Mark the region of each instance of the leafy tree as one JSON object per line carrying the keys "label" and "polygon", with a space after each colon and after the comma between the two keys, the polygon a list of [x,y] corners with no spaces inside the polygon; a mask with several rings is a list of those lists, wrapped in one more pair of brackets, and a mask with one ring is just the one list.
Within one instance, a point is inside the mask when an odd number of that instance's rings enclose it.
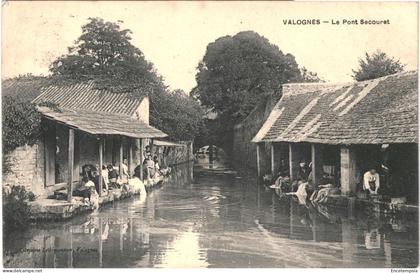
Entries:
{"label": "leafy tree", "polygon": [[401,64],[399,60],[395,60],[393,57],[389,57],[383,52],[378,50],[372,54],[365,53],[365,58],[359,58],[359,66],[357,70],[352,70],[353,74],[352,77],[357,81],[362,81],[381,77],[397,73],[403,71],[405,65]]}
{"label": "leafy tree", "polygon": [[153,102],[150,107],[151,115],[151,124],[159,124],[169,132],[171,132],[170,137],[174,139],[189,140],[194,139],[195,136],[199,134],[204,125],[203,120],[204,112],[201,106],[193,99],[188,96],[184,91],[179,89],[159,95],[155,94]]}
{"label": "leafy tree", "polygon": [[3,172],[9,172],[9,164],[7,155],[16,148],[25,144],[32,145],[36,142],[40,135],[41,129],[41,116],[34,104],[27,101],[21,101],[9,96],[5,96],[2,100],[2,126],[3,134],[2,132],[3,152]]}
{"label": "leafy tree", "polygon": [[82,27],[82,35],[75,41],[75,45],[69,48],[68,54],[61,57],[54,61],[50,67],[53,77],[60,82],[71,80],[77,81],[93,79],[98,88],[105,88],[114,92],[129,92],[134,96],[140,96],[149,95],[151,106],[151,124],[165,132],[174,140],[192,140],[201,124],[202,114],[201,108],[197,102],[192,100],[187,95],[182,95],[180,91],[170,92],[163,82],[162,78],[155,70],[152,63],[146,60],[142,51],[131,44],[131,31],[127,29],[121,29],[120,23],[107,22],[99,18],[89,18],[89,22]]}
{"label": "leafy tree", "polygon": [[103,87],[112,89],[117,92],[136,91],[144,92],[144,87],[148,92],[153,84],[161,87],[162,83],[154,69],[152,63],[146,61],[142,52],[137,48],[131,44],[131,31],[127,29],[122,29],[118,23],[106,22],[100,18],[89,18],[89,22],[82,27],[82,35],[75,41],[75,45],[68,48],[68,54],[60,57],[51,64],[50,70],[54,76],[61,76],[76,80],[86,80],[93,79]]}
{"label": "leafy tree", "polygon": [[205,55],[198,65],[196,77],[197,85],[190,94],[197,99],[206,107],[217,113],[217,117],[212,123],[213,133],[219,132],[217,139],[218,143],[210,143],[229,150],[231,143],[233,126],[248,115],[258,102],[274,92],[280,93],[282,84],[290,82],[297,82],[303,80],[298,66],[293,55],[283,53],[277,46],[270,43],[267,39],[252,31],[245,31],[232,36],[221,37],[208,45]]}

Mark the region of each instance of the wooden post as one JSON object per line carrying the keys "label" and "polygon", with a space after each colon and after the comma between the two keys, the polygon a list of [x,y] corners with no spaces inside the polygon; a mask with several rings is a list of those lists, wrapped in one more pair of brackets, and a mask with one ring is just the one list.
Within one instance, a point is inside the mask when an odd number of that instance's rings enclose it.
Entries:
{"label": "wooden post", "polygon": [[271,154],[271,174],[273,175],[273,179],[274,178],[276,171],[275,173],[276,169],[275,171],[276,166],[275,161],[275,147],[273,141],[270,146]]}
{"label": "wooden post", "polygon": [[128,171],[131,178],[131,176],[134,169],[133,166],[134,165],[133,162],[133,145],[132,140],[130,137],[128,140],[129,144],[129,148],[128,161]]}
{"label": "wooden post", "polygon": [[73,177],[74,167],[73,169],[74,163],[74,130],[71,128],[69,128],[68,147],[68,167],[69,175],[67,187],[67,193],[68,197],[67,198],[68,202],[71,202],[72,198],[73,184]]}
{"label": "wooden post", "polygon": [[55,173],[55,164],[56,142],[56,127],[49,121],[47,121],[47,132],[44,133],[44,138],[45,168],[45,181],[44,186],[46,187],[55,185],[56,180]]}
{"label": "wooden post", "polygon": [[101,138],[99,138],[99,171],[98,169],[99,175],[99,196],[102,196],[103,186],[102,168],[103,162],[103,139]]}
{"label": "wooden post", "polygon": [[349,147],[342,147],[340,153],[341,162],[340,166],[341,176],[341,193],[344,195],[355,194],[356,192],[357,173],[356,162],[356,156],[353,148]]}
{"label": "wooden post", "polygon": [[102,219],[103,218],[99,217],[99,232],[98,230],[99,245],[98,249],[99,255],[99,267],[102,268],[103,266],[103,249],[102,234],[103,230],[102,225]]}
{"label": "wooden post", "polygon": [[140,141],[140,158],[139,156],[140,160],[140,180],[143,181],[143,170],[144,172],[143,168],[144,154],[144,140],[142,139],[138,140]]}
{"label": "wooden post", "polygon": [[280,161],[280,145],[281,144],[272,142],[271,145],[271,172],[274,178],[274,176],[278,173]]}
{"label": "wooden post", "polygon": [[119,143],[119,172],[120,178],[122,178],[123,168],[122,166],[123,162],[123,137],[121,136],[119,140],[120,140]]}
{"label": "wooden post", "polygon": [[323,163],[321,146],[317,144],[311,144],[311,156],[312,168],[311,173],[313,184],[314,186],[318,186],[322,177],[322,171]]}
{"label": "wooden post", "polygon": [[289,169],[290,177],[291,181],[294,181],[296,178],[298,170],[299,165],[297,151],[295,144],[291,143],[289,143]]}
{"label": "wooden post", "polygon": [[258,180],[261,176],[261,160],[260,147],[260,143],[257,143],[256,149],[257,163],[257,170]]}

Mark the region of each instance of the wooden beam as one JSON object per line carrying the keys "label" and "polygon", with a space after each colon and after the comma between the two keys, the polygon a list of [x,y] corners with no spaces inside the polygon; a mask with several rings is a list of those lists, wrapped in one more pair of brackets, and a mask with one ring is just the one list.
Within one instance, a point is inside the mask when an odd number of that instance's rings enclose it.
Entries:
{"label": "wooden beam", "polygon": [[102,191],[103,185],[102,187],[103,181],[102,173],[103,157],[103,139],[101,138],[99,138],[99,168],[98,172],[99,176],[99,196],[102,196]]}
{"label": "wooden beam", "polygon": [[290,180],[293,181],[295,180],[298,172],[299,164],[298,151],[298,147],[293,143],[289,143],[289,168]]}
{"label": "wooden beam", "polygon": [[122,168],[123,160],[123,138],[121,135],[119,143],[119,164],[120,178],[122,178],[123,166]]}
{"label": "wooden beam", "polygon": [[74,129],[69,128],[68,147],[68,167],[69,175],[67,187],[67,199],[70,203],[72,199],[72,195],[73,187],[72,183],[74,179],[73,175],[74,170],[73,165],[74,167]]}
{"label": "wooden beam", "polygon": [[311,156],[312,168],[311,173],[313,184],[314,186],[318,186],[320,183],[322,178],[322,174],[323,170],[322,169],[323,165],[322,150],[322,146],[319,144],[311,144]]}
{"label": "wooden beam", "polygon": [[276,174],[276,168],[275,151],[275,146],[273,142],[272,142],[270,146],[271,154],[271,174],[273,175],[273,179]]}
{"label": "wooden beam", "polygon": [[341,191],[342,195],[348,195],[356,193],[357,171],[356,158],[356,154],[353,147],[349,147],[345,146],[346,147],[341,147],[340,154],[340,162],[341,184]]}
{"label": "wooden beam", "polygon": [[100,268],[103,267],[103,247],[102,236],[103,230],[102,223],[102,219],[103,218],[99,217],[99,230],[98,234],[99,244],[98,250],[99,254],[99,266]]}
{"label": "wooden beam", "polygon": [[133,142],[131,138],[129,138],[128,141],[129,148],[128,161],[128,171],[130,176],[131,176],[134,168],[133,167],[134,163],[133,165]]}
{"label": "wooden beam", "polygon": [[142,139],[138,140],[140,141],[140,158],[139,156],[140,160],[140,180],[144,181],[143,180],[143,169],[144,153],[144,140]]}
{"label": "wooden beam", "polygon": [[257,173],[259,179],[261,176],[261,164],[260,143],[257,143],[256,149],[257,163]]}

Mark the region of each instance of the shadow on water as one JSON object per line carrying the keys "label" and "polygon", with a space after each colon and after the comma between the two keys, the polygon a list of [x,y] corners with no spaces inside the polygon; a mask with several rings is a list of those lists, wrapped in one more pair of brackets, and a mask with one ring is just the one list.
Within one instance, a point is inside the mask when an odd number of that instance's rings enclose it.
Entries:
{"label": "shadow on water", "polygon": [[230,169],[222,156],[210,163],[205,156],[197,159],[194,169],[192,164],[175,167],[169,182],[145,196],[136,196],[110,205],[93,214],[78,216],[67,222],[43,224],[31,227],[23,233],[8,234],[4,236],[4,267],[11,267],[416,267],[418,263],[418,232],[417,219],[391,218],[384,215],[351,209],[344,211],[308,204],[301,204],[293,198],[279,197],[271,190],[258,186],[254,178],[239,174]]}

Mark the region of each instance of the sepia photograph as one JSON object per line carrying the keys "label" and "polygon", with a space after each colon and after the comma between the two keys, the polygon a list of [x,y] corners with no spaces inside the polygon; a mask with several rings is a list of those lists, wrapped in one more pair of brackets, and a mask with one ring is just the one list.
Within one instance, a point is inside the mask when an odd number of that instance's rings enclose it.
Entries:
{"label": "sepia photograph", "polygon": [[204,268],[339,269],[343,268],[357,270],[378,269],[382,272],[415,273],[419,266],[418,107],[419,5],[417,1],[384,2],[200,1],[4,1],[1,8],[2,196],[2,271],[13,273],[41,273],[63,268],[68,270],[106,268],[120,269],[137,268]]}

